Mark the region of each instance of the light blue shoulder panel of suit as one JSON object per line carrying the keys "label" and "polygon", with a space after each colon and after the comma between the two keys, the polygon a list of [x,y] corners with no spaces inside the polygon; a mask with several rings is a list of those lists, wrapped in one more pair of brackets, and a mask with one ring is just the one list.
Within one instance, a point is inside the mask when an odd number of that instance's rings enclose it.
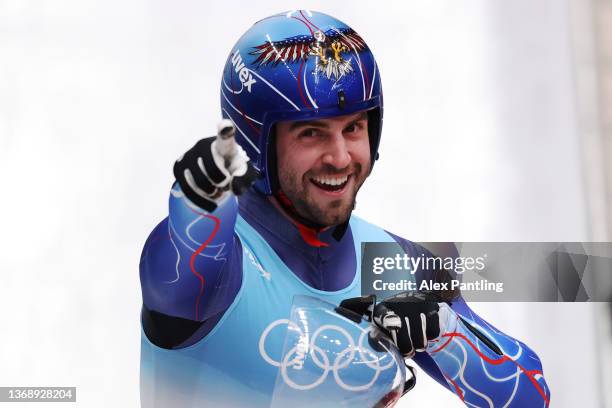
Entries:
{"label": "light blue shoulder panel of suit", "polygon": [[141,405],[146,408],[223,406],[228,407],[269,407],[278,369],[276,364],[282,352],[284,334],[292,303],[293,296],[300,294],[314,296],[336,305],[346,298],[360,296],[360,276],[361,242],[395,242],[385,231],[352,215],[350,226],[354,237],[357,269],[354,280],[348,287],[334,292],[320,291],[305,284],[286,266],[261,236],[242,218],[238,217],[236,231],[241,240],[243,251],[243,282],[237,297],[216,326],[204,339],[189,347],[176,350],[166,350],[153,345],[142,333],[141,392]]}

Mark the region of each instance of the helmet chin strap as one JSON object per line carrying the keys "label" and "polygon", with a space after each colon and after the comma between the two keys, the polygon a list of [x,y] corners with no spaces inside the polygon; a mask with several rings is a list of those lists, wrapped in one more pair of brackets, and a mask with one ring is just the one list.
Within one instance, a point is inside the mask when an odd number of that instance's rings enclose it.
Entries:
{"label": "helmet chin strap", "polygon": [[[319,240],[317,237],[318,233],[329,227],[311,221],[305,218],[298,213],[293,204],[283,191],[279,190],[274,196],[276,200],[285,212],[297,226],[301,236],[306,243],[315,247],[328,247],[329,244]],[[348,219],[347,221],[334,227],[332,235],[336,241],[340,241],[347,229],[348,225]]]}

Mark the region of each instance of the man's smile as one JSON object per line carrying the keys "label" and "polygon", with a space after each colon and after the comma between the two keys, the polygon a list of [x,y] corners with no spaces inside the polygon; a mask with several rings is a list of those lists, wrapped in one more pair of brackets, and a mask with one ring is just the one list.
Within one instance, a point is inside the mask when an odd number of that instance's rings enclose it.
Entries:
{"label": "man's smile", "polygon": [[337,197],[341,196],[348,190],[348,186],[353,184],[354,177],[352,173],[347,175],[341,176],[320,176],[309,178],[310,183],[315,187],[315,190],[320,192],[325,195]]}
{"label": "man's smile", "polygon": [[338,191],[343,189],[347,184],[351,174],[341,176],[319,176],[310,178],[310,181],[317,187],[326,191]]}

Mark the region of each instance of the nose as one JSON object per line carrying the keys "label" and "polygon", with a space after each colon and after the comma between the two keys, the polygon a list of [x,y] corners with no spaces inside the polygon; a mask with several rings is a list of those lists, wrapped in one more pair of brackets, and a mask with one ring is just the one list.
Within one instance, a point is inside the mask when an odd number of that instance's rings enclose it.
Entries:
{"label": "nose", "polygon": [[329,136],[325,151],[322,158],[323,163],[334,167],[338,169],[344,169],[351,163],[351,156],[349,152],[349,148],[343,134],[340,132],[338,133],[334,133]]}

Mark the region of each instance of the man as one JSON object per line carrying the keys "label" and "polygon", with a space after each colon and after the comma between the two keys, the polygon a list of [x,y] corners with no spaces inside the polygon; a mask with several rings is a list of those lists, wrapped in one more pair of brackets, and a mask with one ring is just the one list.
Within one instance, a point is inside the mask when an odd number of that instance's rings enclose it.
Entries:
{"label": "man", "polygon": [[[222,120],[216,137],[201,140],[174,164],[176,182],[171,191],[169,216],[156,227],[145,244],[140,265],[143,294],[142,399],[143,407],[190,406],[269,406],[280,362],[270,356],[282,346],[282,337],[265,342],[274,328],[286,321],[294,294],[309,294],[368,317],[394,341],[405,358],[411,358],[429,374],[470,406],[546,406],[550,397],[537,356],[527,346],[503,334],[473,313],[460,297],[447,302],[429,293],[402,293],[373,305],[373,298],[360,297],[361,242],[398,242],[408,256],[420,256],[426,250],[351,215],[357,192],[370,173],[377,157],[383,118],[382,89],[376,62],[364,40],[346,24],[321,13],[299,11],[267,17],[250,28],[232,49],[225,66],[221,87]],[[423,271],[416,279],[424,279],[429,271]]]}

